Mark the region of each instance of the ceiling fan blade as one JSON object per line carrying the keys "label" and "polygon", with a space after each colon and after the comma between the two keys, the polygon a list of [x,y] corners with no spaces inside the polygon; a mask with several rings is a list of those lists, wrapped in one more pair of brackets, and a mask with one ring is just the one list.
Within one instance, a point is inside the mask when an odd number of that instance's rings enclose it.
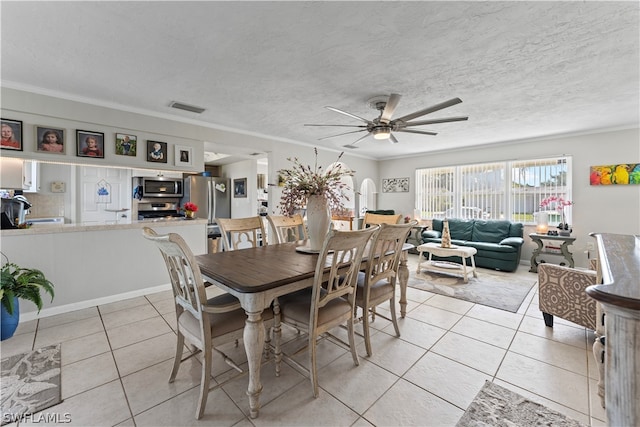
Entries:
{"label": "ceiling fan blade", "polygon": [[385,105],[385,107],[379,119],[381,123],[389,123],[394,112],[400,100],[401,95],[392,93],[389,97]]}
{"label": "ceiling fan blade", "polygon": [[328,127],[326,126],[335,127],[354,127],[365,128],[368,126],[364,125],[355,125],[335,124],[304,124],[304,126],[313,126]]}
{"label": "ceiling fan blade", "polygon": [[394,144],[397,144],[399,142],[392,133],[391,135],[390,133],[389,140],[390,142]]}
{"label": "ceiling fan blade", "polygon": [[457,104],[463,102],[458,98],[454,98],[444,102],[410,114],[404,116],[394,120],[395,123],[401,121],[406,122],[415,118],[437,111]]}
{"label": "ceiling fan blade", "polygon": [[416,126],[433,124],[444,123],[449,122],[464,121],[468,120],[468,117],[464,117],[460,116],[462,117],[454,117],[439,119],[428,120],[418,121],[406,123],[402,127]]}
{"label": "ceiling fan blade", "polygon": [[353,145],[354,145],[362,140],[366,138],[372,134],[370,131],[369,133],[368,133],[362,137],[350,144]]}
{"label": "ceiling fan blade", "polygon": [[397,132],[404,132],[418,134],[430,135],[434,136],[438,134],[436,132],[422,131],[407,129],[398,129]]}
{"label": "ceiling fan blade", "polygon": [[338,113],[343,114],[361,121],[368,124],[370,123],[370,121],[361,117],[355,115],[330,106],[326,106],[325,108]]}
{"label": "ceiling fan blade", "polygon": [[361,129],[359,130],[358,130],[347,132],[329,136],[324,137],[317,139],[319,140],[323,140],[339,136],[353,133],[362,132],[366,130],[367,129]]}

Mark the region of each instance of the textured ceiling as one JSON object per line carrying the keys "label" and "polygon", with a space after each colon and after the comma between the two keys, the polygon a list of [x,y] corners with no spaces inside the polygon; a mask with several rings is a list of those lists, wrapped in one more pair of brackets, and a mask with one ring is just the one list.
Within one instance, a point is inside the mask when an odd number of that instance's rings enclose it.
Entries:
{"label": "textured ceiling", "polygon": [[[394,93],[402,94],[395,118],[458,96],[464,102],[421,118],[426,119],[469,115],[469,121],[424,126],[420,129],[438,132],[437,137],[396,132],[399,145],[367,138],[351,153],[381,159],[452,148],[604,129],[638,127],[640,118],[640,5],[636,2],[15,2],[1,2],[2,85],[132,108],[302,143],[338,149],[360,138],[360,133],[318,141],[322,137],[350,130],[346,128],[304,127],[305,123],[361,124],[355,120],[324,108],[329,105],[372,120],[378,113],[366,104],[372,96]],[[168,108],[173,100],[207,108],[201,115]]]}

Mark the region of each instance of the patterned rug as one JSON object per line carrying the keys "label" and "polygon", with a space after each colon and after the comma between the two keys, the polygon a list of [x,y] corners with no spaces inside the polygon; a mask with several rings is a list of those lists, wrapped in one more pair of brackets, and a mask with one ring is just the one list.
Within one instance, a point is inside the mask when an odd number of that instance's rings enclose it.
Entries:
{"label": "patterned rug", "polygon": [[2,425],[14,422],[28,414],[32,414],[57,404],[61,402],[61,359],[60,344],[42,348],[37,350],[12,356],[1,360],[1,401]]}
{"label": "patterned rug", "polygon": [[464,283],[463,278],[449,275],[431,272],[411,273],[408,283],[410,287],[475,303],[512,312],[517,312],[520,306],[531,289],[536,282],[537,276],[529,278],[515,275],[511,273],[494,271],[487,269],[477,269],[477,279],[469,274],[468,283]]}
{"label": "patterned rug", "polygon": [[585,427],[584,425],[556,411],[543,406],[507,389],[487,381],[484,386],[476,396],[456,425],[456,427],[469,427],[492,426],[499,427],[532,426],[575,427]]}

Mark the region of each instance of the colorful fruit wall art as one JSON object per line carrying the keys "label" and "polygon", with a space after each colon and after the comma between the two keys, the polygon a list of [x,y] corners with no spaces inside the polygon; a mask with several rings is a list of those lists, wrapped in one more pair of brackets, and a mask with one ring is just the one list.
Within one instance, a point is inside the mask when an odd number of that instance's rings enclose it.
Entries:
{"label": "colorful fruit wall art", "polygon": [[634,164],[621,164],[613,165],[591,166],[590,169],[590,185],[617,185],[640,184],[640,163]]}

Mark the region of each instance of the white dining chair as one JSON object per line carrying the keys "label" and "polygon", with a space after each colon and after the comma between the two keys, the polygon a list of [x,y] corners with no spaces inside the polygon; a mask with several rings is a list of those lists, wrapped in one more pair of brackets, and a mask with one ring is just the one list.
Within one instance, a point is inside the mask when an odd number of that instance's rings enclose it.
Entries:
{"label": "white dining chair", "polygon": [[[354,231],[338,231],[331,229],[324,242],[317,261],[312,288],[281,297],[274,301],[274,311],[276,315],[274,329],[274,334],[280,334],[280,323],[287,324],[308,334],[309,370],[285,354],[287,360],[309,375],[311,380],[314,396],[317,397],[319,392],[317,366],[317,338],[336,327],[346,324],[348,332],[349,346],[355,366],[360,364],[355,344],[354,328],[355,288],[364,250],[372,236],[378,231],[378,225],[367,229]],[[278,373],[281,358],[280,337],[276,336],[274,340],[276,344],[276,373]]]}
{"label": "white dining chair", "polygon": [[[362,317],[366,351],[368,356],[372,355],[370,332],[370,319],[374,319],[376,315],[392,322],[397,337],[400,337],[400,330],[397,322],[395,294],[397,275],[403,246],[412,228],[418,221],[413,221],[406,224],[379,224],[380,230],[373,238],[367,256],[366,269],[358,274],[355,304],[362,309]],[[376,312],[375,307],[389,300],[390,318]]]}
{"label": "white dining chair", "polygon": [[300,214],[294,214],[293,216],[275,215],[267,215],[267,220],[269,223],[274,234],[276,243],[294,242],[308,239],[308,235],[304,221]]}
{"label": "white dining chair", "polygon": [[261,246],[265,246],[268,244],[263,222],[259,215],[254,217],[240,218],[216,218],[216,221],[220,228],[222,236],[224,250],[228,251]]}
{"label": "white dining chair", "polygon": [[[245,373],[234,361],[216,347],[242,338],[247,317],[238,299],[227,293],[208,299],[200,270],[190,249],[182,237],[174,233],[159,235],[149,227],[144,227],[143,234],[145,238],[155,243],[163,256],[170,278],[175,304],[177,324],[177,341],[174,362],[169,381],[173,383],[178,373],[181,363],[202,352],[203,356],[201,374],[200,389],[195,418],[200,419],[204,413],[209,391],[218,388],[237,377],[237,375],[218,385],[210,387],[212,361],[212,350],[221,355],[226,363],[241,373]],[[198,350],[182,359],[185,341],[194,346]],[[265,309],[262,315],[264,320],[273,320],[273,310]]]}

